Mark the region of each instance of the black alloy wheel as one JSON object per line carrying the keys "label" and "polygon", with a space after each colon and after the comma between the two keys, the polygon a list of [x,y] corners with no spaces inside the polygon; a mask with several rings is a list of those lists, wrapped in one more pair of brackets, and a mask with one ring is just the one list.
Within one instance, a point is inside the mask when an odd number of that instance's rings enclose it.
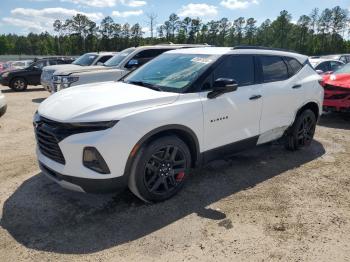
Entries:
{"label": "black alloy wheel", "polygon": [[191,155],[188,146],[181,139],[176,136],[165,136],[152,141],[142,146],[136,155],[130,171],[129,184],[130,190],[138,197],[147,202],[157,202],[165,200],[176,194],[183,186],[187,176],[188,171],[191,166]]}

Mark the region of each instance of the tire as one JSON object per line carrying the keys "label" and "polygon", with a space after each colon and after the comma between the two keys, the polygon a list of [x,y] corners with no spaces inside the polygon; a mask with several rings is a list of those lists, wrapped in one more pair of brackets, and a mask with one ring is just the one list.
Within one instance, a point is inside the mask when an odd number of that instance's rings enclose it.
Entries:
{"label": "tire", "polygon": [[314,112],[309,109],[305,109],[302,113],[298,114],[294,123],[289,130],[287,134],[286,148],[289,150],[294,151],[310,145],[313,139],[316,127],[316,123],[317,121]]}
{"label": "tire", "polygon": [[129,188],[137,197],[146,202],[159,202],[170,198],[176,194],[183,186],[187,176],[188,171],[191,165],[191,155],[188,147],[182,140],[175,136],[164,136],[149,143],[141,147],[134,160],[131,168],[129,180]]}
{"label": "tire", "polygon": [[11,89],[18,92],[19,91],[23,91],[27,89],[27,82],[24,78],[18,77],[16,78],[15,78],[11,81],[10,86]]}

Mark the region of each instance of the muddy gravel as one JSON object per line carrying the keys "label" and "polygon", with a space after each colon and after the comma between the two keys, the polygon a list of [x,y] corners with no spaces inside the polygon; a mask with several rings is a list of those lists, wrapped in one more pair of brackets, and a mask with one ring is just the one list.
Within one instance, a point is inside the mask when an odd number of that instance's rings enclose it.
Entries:
{"label": "muddy gravel", "polygon": [[158,260],[167,261],[350,261],[350,116],[331,114],[323,116],[318,126],[315,140],[310,147],[296,152],[288,152],[279,144],[266,145],[253,150],[246,151],[224,160],[213,162],[203,168],[193,171],[183,190],[171,200],[159,204],[149,205],[142,203],[127,190],[108,195],[90,195],[72,192],[62,189],[40,173],[35,156],[35,144],[32,125],[32,117],[38,106],[49,94],[39,87],[33,87],[22,93],[15,93],[1,86],[8,100],[8,112],[0,120],[0,201],[1,206],[0,249],[1,261],[154,261]]}

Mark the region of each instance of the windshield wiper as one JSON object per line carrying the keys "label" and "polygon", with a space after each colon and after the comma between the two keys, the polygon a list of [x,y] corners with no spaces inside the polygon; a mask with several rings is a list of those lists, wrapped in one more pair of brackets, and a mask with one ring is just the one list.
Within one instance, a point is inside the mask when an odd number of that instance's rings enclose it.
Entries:
{"label": "windshield wiper", "polygon": [[140,81],[127,81],[127,83],[128,83],[141,86],[144,87],[149,88],[153,90],[160,91],[164,91],[161,88],[155,85],[152,85],[152,84]]}

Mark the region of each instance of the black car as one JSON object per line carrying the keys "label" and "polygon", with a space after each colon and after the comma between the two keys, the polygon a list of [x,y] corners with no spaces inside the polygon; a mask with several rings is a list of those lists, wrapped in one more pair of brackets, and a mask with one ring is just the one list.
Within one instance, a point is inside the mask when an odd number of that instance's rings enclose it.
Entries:
{"label": "black car", "polygon": [[0,84],[5,85],[3,86],[8,86],[15,91],[22,91],[26,90],[28,85],[40,85],[40,79],[43,67],[51,65],[68,64],[73,63],[74,59],[67,57],[49,57],[45,58],[38,59],[29,66],[29,67],[22,69],[8,71],[1,73],[0,78]]}

